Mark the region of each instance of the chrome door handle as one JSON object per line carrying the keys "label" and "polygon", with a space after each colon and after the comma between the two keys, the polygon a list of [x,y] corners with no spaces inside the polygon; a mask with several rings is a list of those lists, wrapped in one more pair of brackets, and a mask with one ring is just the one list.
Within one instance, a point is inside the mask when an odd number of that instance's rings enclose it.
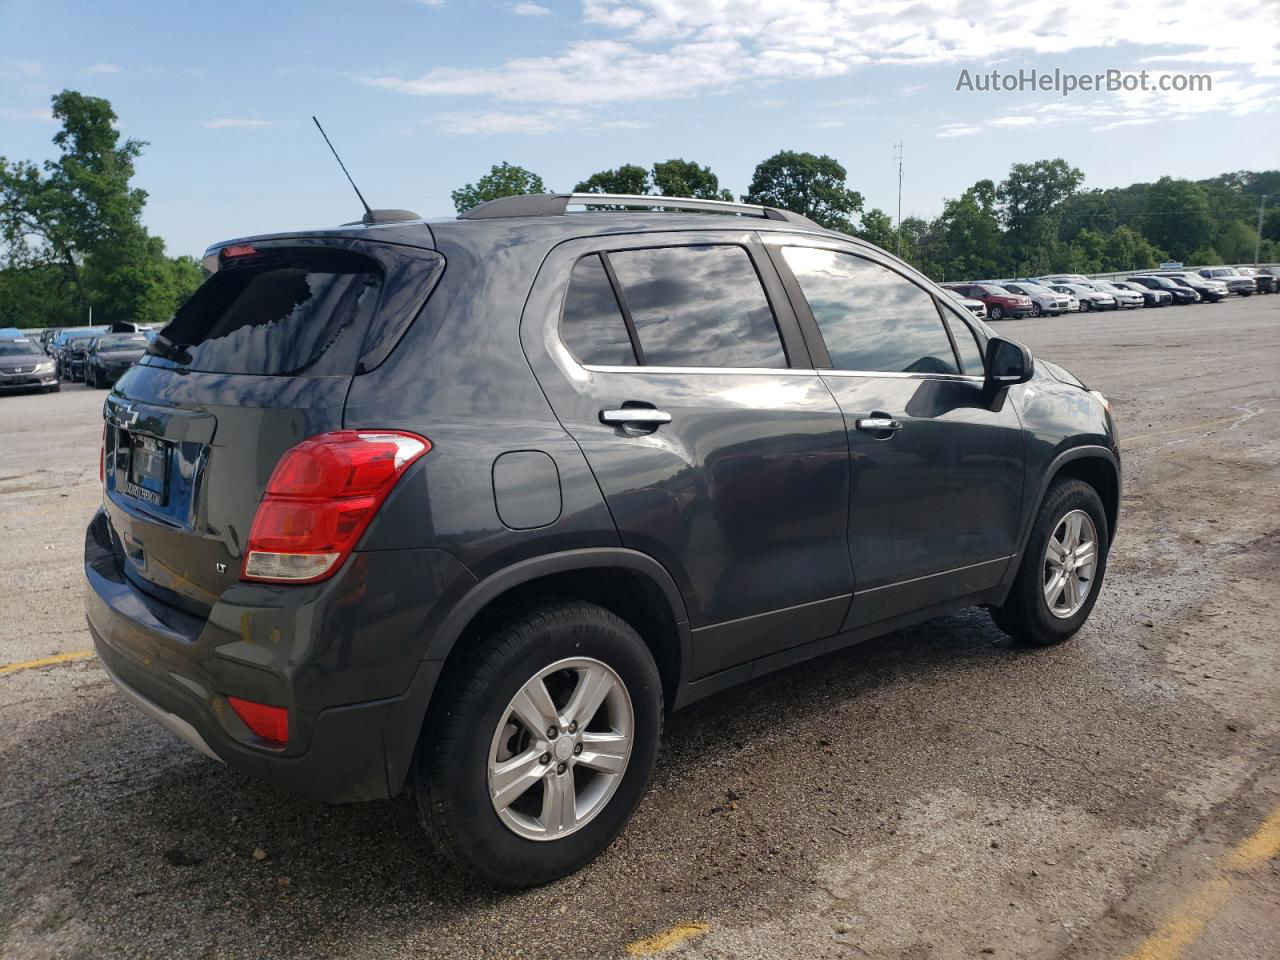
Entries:
{"label": "chrome door handle", "polygon": [[856,429],[874,432],[896,431],[902,429],[902,422],[896,419],[885,417],[869,417],[856,419]]}
{"label": "chrome door handle", "polygon": [[673,417],[668,412],[645,407],[628,407],[623,409],[604,410],[600,411],[600,419],[602,423],[614,425],[652,425],[670,423]]}

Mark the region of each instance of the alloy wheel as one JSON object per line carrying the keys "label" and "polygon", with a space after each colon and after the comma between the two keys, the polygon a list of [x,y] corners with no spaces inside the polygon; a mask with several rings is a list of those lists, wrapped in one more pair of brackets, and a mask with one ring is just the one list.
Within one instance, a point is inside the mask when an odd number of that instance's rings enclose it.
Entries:
{"label": "alloy wheel", "polygon": [[630,696],[618,673],[599,660],[579,657],[561,660],[548,666],[526,682],[503,711],[492,738],[488,758],[488,787],[493,808],[505,826],[523,838],[541,841],[560,839],[582,828],[603,810],[621,783],[631,755],[634,733],[634,714]]}
{"label": "alloy wheel", "polygon": [[1088,512],[1077,509],[1069,512],[1058,522],[1047,541],[1043,559],[1043,594],[1050,613],[1058,619],[1069,619],[1082,608],[1092,589],[1098,562],[1098,544],[1096,528]]}

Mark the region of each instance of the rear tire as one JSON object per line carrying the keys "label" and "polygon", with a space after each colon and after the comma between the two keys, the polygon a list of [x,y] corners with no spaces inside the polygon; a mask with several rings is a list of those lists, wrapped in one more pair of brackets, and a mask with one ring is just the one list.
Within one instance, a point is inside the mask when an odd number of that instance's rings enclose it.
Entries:
{"label": "rear tire", "polygon": [[[1063,642],[1077,632],[1090,615],[1104,581],[1110,544],[1105,511],[1097,491],[1087,483],[1073,479],[1061,479],[1051,485],[1039,510],[1014,583],[1004,604],[990,611],[995,624],[1019,645],[1048,646]],[[1058,612],[1052,610],[1046,592],[1054,592],[1053,576],[1061,571],[1061,565],[1050,559],[1050,539],[1054,537],[1055,547],[1070,538],[1062,536],[1064,521],[1085,514],[1079,523],[1088,532],[1080,534],[1080,557],[1084,556],[1083,545],[1087,538],[1093,540],[1095,560],[1088,579],[1087,592],[1075,607],[1063,593],[1056,596]],[[1083,577],[1073,558],[1064,579],[1074,579],[1078,591]]]}
{"label": "rear tire", "polygon": [[[440,695],[428,713],[414,761],[413,786],[420,819],[435,844],[453,863],[489,884],[507,887],[526,887],[550,882],[576,871],[604,851],[625,825],[649,785],[660,736],[663,710],[661,679],[650,651],[633,628],[614,614],[589,602],[550,602],[519,614],[486,636],[441,678]],[[597,707],[580,710],[581,729],[569,726],[576,699],[598,683],[609,688]],[[549,709],[530,712],[525,693],[548,694],[557,714],[547,719]],[[494,783],[508,763],[524,770],[504,791]],[[619,767],[618,775],[603,773],[600,760]],[[565,667],[540,679],[546,670],[564,663]],[[532,731],[539,717],[548,729]],[[493,795],[506,792],[505,804]]]}
{"label": "rear tire", "polygon": [[989,318],[993,321],[997,321],[1002,320],[1004,316],[1002,307],[999,304],[989,306]]}

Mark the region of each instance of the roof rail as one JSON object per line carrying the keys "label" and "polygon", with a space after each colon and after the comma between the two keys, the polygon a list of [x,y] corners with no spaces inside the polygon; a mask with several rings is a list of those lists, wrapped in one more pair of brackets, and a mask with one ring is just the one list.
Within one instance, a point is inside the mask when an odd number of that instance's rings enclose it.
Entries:
{"label": "roof rail", "polygon": [[650,209],[659,208],[745,215],[821,228],[810,219],[794,212],[773,207],[728,201],[651,195],[629,195],[586,193],[536,194],[504,197],[482,203],[460,214],[457,219],[481,219],[564,215],[570,205],[599,206]]}

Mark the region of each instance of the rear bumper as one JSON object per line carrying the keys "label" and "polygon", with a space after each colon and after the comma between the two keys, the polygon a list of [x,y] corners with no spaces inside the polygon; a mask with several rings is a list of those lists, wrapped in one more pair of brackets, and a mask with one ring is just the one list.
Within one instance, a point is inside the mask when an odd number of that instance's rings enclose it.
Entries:
{"label": "rear bumper", "polygon": [[[440,599],[420,577],[429,569],[433,576],[458,577],[460,589],[474,582],[457,561],[443,551],[396,551],[395,565],[374,564],[379,575],[394,577],[394,566],[409,568],[401,576],[414,581],[390,585],[398,595],[422,598],[399,612],[399,635],[378,612],[389,594],[367,588],[353,600],[349,573],[360,565],[357,554],[337,578],[306,593],[301,604],[271,606],[264,588],[247,589],[248,598],[265,601],[258,607],[220,601],[204,620],[161,602],[130,583],[112,546],[104,515],[100,512],[87,530],[85,551],[86,615],[96,651],[109,674],[131,703],[196,749],[246,773],[334,803],[390,797],[401,791],[441,663],[420,659],[430,634],[420,629],[435,619],[423,605]],[[289,744],[281,749],[257,740],[229,706],[227,695],[289,707]],[[372,638],[358,629],[333,630],[335,623],[367,622],[378,629],[378,652],[399,675],[387,697],[363,698],[379,684],[352,645],[368,646]],[[367,599],[371,606],[362,610],[357,601]],[[340,618],[333,615],[334,604],[342,607]]]}

